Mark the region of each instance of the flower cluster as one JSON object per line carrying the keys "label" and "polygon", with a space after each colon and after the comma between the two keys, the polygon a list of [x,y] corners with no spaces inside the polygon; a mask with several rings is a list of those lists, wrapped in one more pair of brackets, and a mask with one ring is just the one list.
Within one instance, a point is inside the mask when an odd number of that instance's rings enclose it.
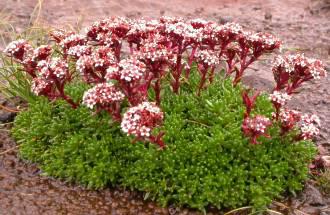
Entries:
{"label": "flower cluster", "polygon": [[7,55],[11,57],[23,65],[24,69],[32,78],[31,91],[37,95],[42,95],[47,96],[50,100],[61,98],[67,101],[75,109],[77,105],[69,96],[65,95],[64,90],[65,83],[70,81],[71,77],[69,73],[68,67],[68,63],[64,59],[56,58],[51,58],[52,50],[49,45],[43,45],[35,49],[24,40],[20,39],[20,40],[11,42],[4,51]]}
{"label": "flower cluster", "polygon": [[33,79],[31,88],[33,93],[37,95],[42,95],[46,96],[51,99],[61,98],[67,101],[75,109],[77,105],[70,97],[65,94],[64,89],[66,82],[70,81],[71,78],[69,73],[68,64],[63,59],[57,58],[50,58],[48,59],[39,61],[36,67],[37,70],[36,75]]}
{"label": "flower cluster", "polygon": [[278,120],[279,120],[281,127],[281,133],[284,134],[295,128],[299,128],[299,133],[297,137],[297,139],[304,139],[302,140],[312,139],[320,133],[319,128],[317,128],[321,126],[320,120],[318,116],[314,114],[303,114],[300,112],[295,110],[291,110],[286,108],[282,108],[280,112]]}
{"label": "flower cluster", "polygon": [[131,59],[125,59],[121,60],[119,64],[108,68],[107,71],[106,78],[109,80],[113,79],[118,80],[122,80],[128,82],[132,82],[140,80],[143,76],[145,71],[146,71],[146,65],[142,62],[134,58],[129,58]]}
{"label": "flower cluster", "polygon": [[285,92],[275,91],[271,94],[270,95],[270,100],[275,104],[281,105],[282,106],[286,104],[288,100],[292,99],[290,98],[292,97]]}
{"label": "flower cluster", "polygon": [[319,79],[326,76],[327,74],[322,62],[319,60],[314,59],[305,57],[303,54],[298,54],[294,55],[289,55],[284,57],[280,56],[276,57],[274,61],[272,70],[275,78],[276,84],[275,90],[280,90],[284,89],[288,94],[291,94],[305,82],[314,79]]}
{"label": "flower cluster", "polygon": [[141,47],[137,55],[141,60],[149,61],[154,62],[166,62],[173,57],[173,53],[172,55],[171,50],[168,46],[166,38],[158,34],[156,34],[156,35],[150,38],[146,39],[141,43]]}
{"label": "flower cluster", "polygon": [[97,105],[100,106],[105,107],[115,103],[123,101],[125,97],[123,93],[116,88],[113,84],[109,83],[100,83],[85,92],[83,98],[83,104],[92,109],[93,108]]}
{"label": "flower cluster", "polygon": [[25,59],[25,61],[29,61],[29,58],[32,60],[30,61],[37,62],[42,60],[46,60],[51,54],[52,53],[52,49],[51,46],[47,45],[43,45],[35,49],[34,50],[32,56],[30,57]]}
{"label": "flower cluster", "polygon": [[278,118],[279,122],[280,120],[281,126],[282,134],[284,134],[288,132],[294,128],[300,120],[301,118],[301,114],[299,111],[287,109],[288,108],[282,108],[280,112]]}
{"label": "flower cluster", "polygon": [[201,50],[197,52],[196,51],[195,55],[197,62],[199,62],[208,66],[214,66],[218,65],[220,61],[216,52],[209,50]]}
{"label": "flower cluster", "polygon": [[4,51],[7,55],[16,59],[20,61],[22,61],[27,58],[30,53],[33,52],[33,49],[31,45],[26,41],[22,39],[18,39],[20,40],[14,41],[8,44]]}
{"label": "flower cluster", "polygon": [[[97,83],[104,82],[105,80],[105,76],[107,72],[107,69],[111,66],[117,64],[117,61],[113,53],[110,48],[104,47],[100,47],[92,52],[88,51],[91,50],[87,48],[85,52],[80,52],[81,55],[76,62],[76,68],[83,78],[87,83]],[[76,57],[77,55],[77,51],[75,55]],[[73,46],[71,49],[74,48]]]}
{"label": "flower cluster", "polygon": [[151,131],[161,123],[163,119],[163,113],[160,109],[156,104],[149,102],[144,102],[136,106],[129,108],[125,113],[122,120],[121,125],[122,130],[129,135],[133,135],[137,138],[142,140],[147,139],[157,144],[161,147],[164,147],[164,144],[158,136],[156,137],[152,135]]}
{"label": "flower cluster", "polygon": [[271,120],[264,116],[260,115],[252,116],[251,112],[252,112],[253,108],[255,107],[256,101],[260,93],[261,92],[257,91],[251,96],[248,96],[249,92],[245,90],[245,91],[242,92],[242,99],[246,109],[244,113],[244,117],[242,125],[242,131],[244,135],[250,138],[250,143],[254,144],[258,144],[257,138],[261,136],[270,137],[266,132],[267,130],[272,124]]}
{"label": "flower cluster", "polygon": [[[271,100],[275,109],[274,118],[280,122],[281,125],[282,135],[297,127],[301,130],[298,139],[311,139],[319,133],[317,126],[320,126],[319,119],[314,115],[302,115],[301,113],[285,108],[286,102],[291,99],[291,95],[296,92],[299,87],[305,82],[314,79],[318,79],[327,75],[326,71],[321,61],[312,58],[308,58],[301,54],[295,54],[297,55],[277,56],[274,61],[272,70],[276,84],[270,97]],[[312,117],[312,119],[308,119],[308,117]]]}
{"label": "flower cluster", "polygon": [[292,94],[296,92],[299,87],[305,82],[314,79],[318,79],[327,75],[323,65],[321,61],[314,59],[305,57],[303,54],[295,54],[297,55],[278,56],[275,58],[272,69],[276,85],[270,97],[275,109],[274,118],[281,123],[282,135],[297,127],[301,130],[298,139],[310,139],[317,135],[319,132],[317,125],[319,126],[318,120],[312,121],[307,120],[307,116],[311,117],[314,119],[318,118],[314,115],[302,115],[301,113],[285,108],[286,101],[290,99]]}
{"label": "flower cluster", "polygon": [[147,92],[149,80],[145,73],[146,71],[146,64],[139,60],[134,57],[129,58],[121,60],[118,64],[111,65],[107,70],[107,74],[105,75],[105,79],[109,81],[116,80],[118,85],[122,90],[126,96],[129,103],[133,106],[138,104],[146,100],[147,96]]}
{"label": "flower cluster", "polygon": [[90,55],[91,53],[91,48],[90,46],[82,45],[78,45],[76,46],[70,47],[67,52],[67,54],[72,56],[76,58],[78,58],[85,55]]}
{"label": "flower cluster", "polygon": [[257,138],[260,136],[264,136],[269,137],[266,133],[267,128],[272,124],[270,119],[260,115],[257,115],[257,116],[250,118],[252,117],[246,117],[243,122],[242,127],[243,134],[250,137],[251,139],[251,143],[254,144],[258,144]]}
{"label": "flower cluster", "polygon": [[72,33],[74,34],[69,34],[69,35],[63,38],[63,40],[61,40],[60,45],[63,49],[64,53],[67,53],[68,50],[73,47],[82,46],[86,45],[87,41],[85,36],[83,35],[76,34]]}
{"label": "flower cluster", "polygon": [[244,36],[240,42],[243,43],[247,44],[250,48],[252,53],[255,57],[257,57],[264,52],[269,51],[271,51],[276,48],[280,48],[281,44],[281,41],[277,38],[270,34],[262,33],[253,33],[247,32],[245,38]]}
{"label": "flower cluster", "polygon": [[320,121],[319,117],[314,114],[310,115],[311,114],[306,114],[302,115],[299,126],[301,131],[300,137],[305,140],[307,139],[311,139],[319,134],[320,132],[318,128],[321,124],[320,125]]}
{"label": "flower cluster", "polygon": [[60,80],[64,79],[68,72],[68,66],[66,62],[58,58],[53,58],[55,59],[47,60],[43,60],[38,62],[37,67],[38,72],[37,75],[39,80],[43,80],[46,82],[53,83],[57,81],[60,82]]}
{"label": "flower cluster", "polygon": [[271,93],[269,97],[275,109],[275,114],[276,112],[275,118],[278,119],[278,116],[282,107],[291,99],[291,95],[288,94],[288,93],[275,90]]}

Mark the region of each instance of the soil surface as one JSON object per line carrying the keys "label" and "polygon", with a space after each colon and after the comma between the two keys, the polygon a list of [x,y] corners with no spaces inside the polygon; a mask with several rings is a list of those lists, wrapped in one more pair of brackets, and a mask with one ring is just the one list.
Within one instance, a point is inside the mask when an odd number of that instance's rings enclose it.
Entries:
{"label": "soil surface", "polygon": [[[223,23],[228,22],[237,22],[247,29],[268,32],[276,35],[283,40],[284,46],[283,52],[303,52],[308,56],[322,59],[330,73],[330,0],[324,0],[198,0],[115,0],[111,1],[103,0],[48,0],[43,2],[39,21],[46,25],[61,28],[76,26],[86,27],[94,21],[111,16],[143,17],[158,17],[164,15],[194,18],[199,17]],[[120,214],[199,214],[186,209],[162,208],[151,202],[144,202],[139,194],[118,189],[107,189],[100,191],[90,191],[78,186],[68,184],[54,179],[43,177],[40,170],[35,165],[26,163],[20,160],[15,145],[8,132],[10,125],[0,127],[0,214]],[[306,84],[301,93],[295,96],[290,105],[308,113],[315,113],[321,118],[323,126],[317,144],[324,148],[323,155],[330,155],[330,74],[328,77],[313,84]],[[311,180],[306,185],[305,190],[296,197],[282,203],[274,203],[273,208],[281,210],[283,214],[319,214],[323,215],[330,214],[330,198],[320,192]],[[15,28],[19,31],[28,26],[34,9],[38,0],[0,0],[0,7],[3,13],[10,14]],[[268,56],[252,66],[245,76],[244,83],[263,90],[270,90],[274,84],[270,67],[273,56]],[[7,123],[13,119],[14,115],[0,110],[0,121]],[[0,98],[2,104],[8,105],[4,100]]]}

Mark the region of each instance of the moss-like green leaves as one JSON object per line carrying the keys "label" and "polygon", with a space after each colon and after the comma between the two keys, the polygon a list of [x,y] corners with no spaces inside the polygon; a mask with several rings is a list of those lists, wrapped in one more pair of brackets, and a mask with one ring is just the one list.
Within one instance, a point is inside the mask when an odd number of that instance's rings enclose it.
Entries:
{"label": "moss-like green leaves", "polygon": [[[316,151],[311,142],[294,142],[290,135],[282,137],[278,135],[278,128],[275,123],[270,130],[271,139],[260,137],[260,145],[251,145],[241,132],[244,108],[241,97],[241,86],[233,87],[230,80],[217,80],[197,97],[192,85],[182,85],[180,95],[175,95],[169,90],[164,90],[161,106],[165,114],[164,125],[159,129],[167,131],[163,139],[167,145],[166,149],[160,150],[152,144],[137,143],[132,144],[130,138],[121,133],[119,125],[111,120],[109,116],[103,113],[94,116],[84,106],[74,110],[62,101],[51,103],[42,98],[31,104],[28,111],[20,113],[16,119],[12,134],[21,144],[21,154],[23,158],[39,163],[45,174],[81,183],[92,188],[100,188],[110,185],[120,185],[146,192],[145,198],[155,199],[162,205],[173,203],[203,210],[209,205],[221,208],[232,208],[247,205],[252,205],[257,208],[264,207],[286,190],[293,192],[302,188],[302,182],[308,177],[308,166]],[[270,102],[266,96],[259,96],[254,114],[270,115],[273,110]],[[85,87],[79,85],[66,88],[76,101]]]}

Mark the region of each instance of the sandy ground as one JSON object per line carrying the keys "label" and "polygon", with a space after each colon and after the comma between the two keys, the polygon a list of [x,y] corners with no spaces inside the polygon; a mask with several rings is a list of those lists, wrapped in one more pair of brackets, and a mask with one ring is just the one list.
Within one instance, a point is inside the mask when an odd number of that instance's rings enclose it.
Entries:
{"label": "sandy ground", "polygon": [[[169,0],[165,1],[151,0],[44,0],[39,20],[46,25],[61,28],[72,26],[79,26],[84,27],[97,20],[111,16],[126,16],[132,18],[144,16],[149,17],[158,17],[162,15],[188,17],[194,18],[199,17],[223,23],[230,21],[238,22],[247,29],[272,33],[276,35],[284,41],[284,52],[296,51],[303,52],[308,56],[322,59],[330,72],[330,1],[326,0],[258,0]],[[101,192],[87,191],[80,187],[67,185],[58,181],[41,177],[37,168],[32,165],[25,164],[18,159],[15,150],[0,157],[0,214],[191,214],[196,212],[184,210],[178,211],[172,208],[168,209],[157,208],[154,203],[145,203],[132,193],[106,190]],[[323,122],[323,128],[320,136],[317,140],[317,144],[322,145],[330,154],[330,76],[315,84],[309,84],[305,86],[302,93],[298,95],[292,100],[291,105],[305,111],[318,114]],[[323,197],[310,183],[304,192],[290,202],[292,209],[286,211],[285,214],[300,214],[292,208],[298,208],[308,214],[330,214],[330,199]],[[36,0],[0,0],[0,8],[5,13],[10,14],[14,25],[18,31],[25,28],[28,24],[35,6],[39,2]],[[265,58],[253,66],[247,73],[244,82],[260,89],[266,90],[271,88],[273,83],[270,67],[272,56]],[[14,146],[14,142],[8,138],[8,134],[4,131],[0,131],[0,150],[3,151]]]}

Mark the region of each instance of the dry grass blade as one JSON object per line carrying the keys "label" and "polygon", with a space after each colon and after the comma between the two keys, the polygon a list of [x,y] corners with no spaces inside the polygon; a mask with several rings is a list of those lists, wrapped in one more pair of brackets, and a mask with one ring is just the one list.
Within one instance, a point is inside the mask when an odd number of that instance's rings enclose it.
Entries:
{"label": "dry grass blade", "polygon": [[[291,209],[290,207],[282,203],[275,201],[273,201],[274,204],[281,207],[289,209]],[[298,212],[299,215],[307,215],[309,214],[305,213],[302,211],[298,209],[294,208],[292,208],[294,211]]]}
{"label": "dry grass blade", "polygon": [[7,107],[0,104],[0,109],[2,109],[8,112],[16,113],[21,112],[19,110],[15,110]]}
{"label": "dry grass blade", "polygon": [[275,215],[283,215],[283,214],[277,211],[276,211],[270,209],[266,209],[258,211],[252,212],[248,212],[253,208],[250,206],[245,206],[247,207],[243,207],[232,210],[224,214],[225,215],[234,215],[239,212],[243,212],[246,211],[246,214],[251,215],[257,214],[261,214],[262,212],[266,212],[272,215],[274,214]]}
{"label": "dry grass blade", "polygon": [[16,149],[19,148],[20,145],[16,145],[16,146],[8,149],[2,152],[0,152],[0,155],[3,155]]}
{"label": "dry grass blade", "polygon": [[32,12],[30,18],[31,16],[29,23],[30,26],[35,26],[38,22],[39,24],[39,19],[41,14],[43,2],[43,0],[38,0],[38,2],[34,8]]}
{"label": "dry grass blade", "polygon": [[236,213],[236,212],[248,210],[252,209],[252,207],[250,206],[245,206],[247,207],[243,207],[232,210],[224,214],[225,215],[231,215]]}

